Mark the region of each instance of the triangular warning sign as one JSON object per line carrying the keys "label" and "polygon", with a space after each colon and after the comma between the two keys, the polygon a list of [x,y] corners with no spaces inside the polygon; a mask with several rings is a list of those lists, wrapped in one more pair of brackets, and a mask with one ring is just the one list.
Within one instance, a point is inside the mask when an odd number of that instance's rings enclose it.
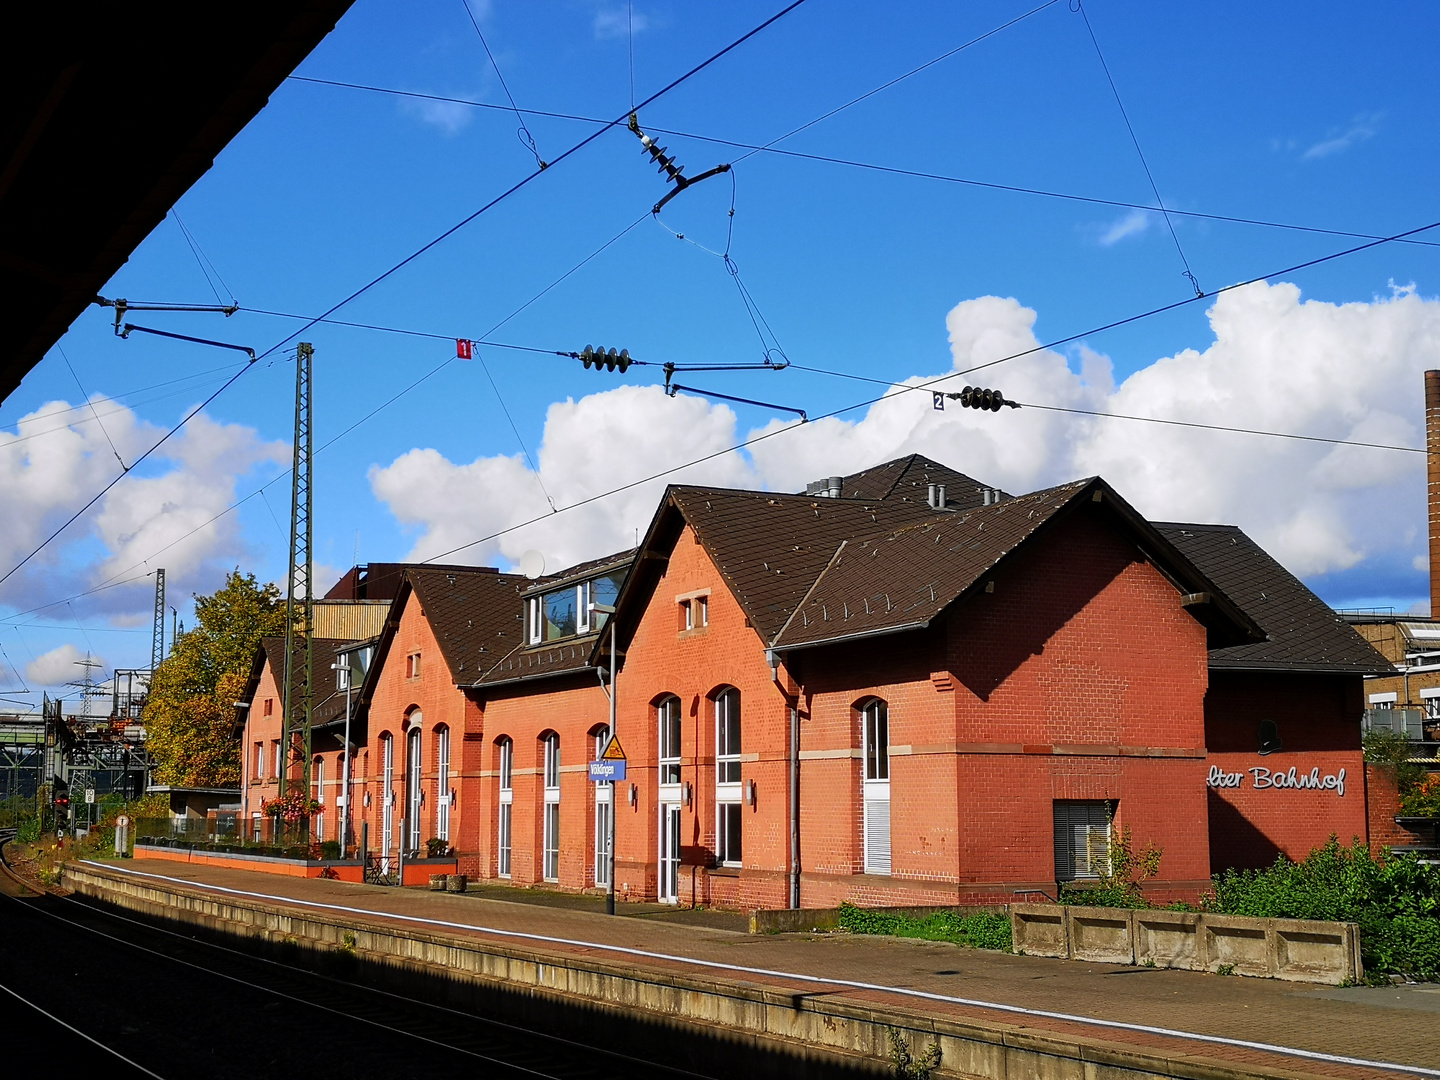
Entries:
{"label": "triangular warning sign", "polygon": [[618,761],[626,761],[627,757],[619,740],[618,737],[612,737],[601,755],[601,760]]}

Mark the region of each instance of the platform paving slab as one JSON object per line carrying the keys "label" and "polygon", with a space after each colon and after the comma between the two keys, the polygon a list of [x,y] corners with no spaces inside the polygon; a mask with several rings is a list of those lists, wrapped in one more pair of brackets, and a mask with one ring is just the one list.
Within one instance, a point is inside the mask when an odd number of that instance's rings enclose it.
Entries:
{"label": "platform paving slab", "polygon": [[[1239,1067],[1257,1076],[1396,1077],[1404,1072],[1309,1060],[1267,1051],[999,1011],[978,1001],[1275,1045],[1440,1072],[1439,987],[1409,986],[1334,988],[1158,968],[1131,967],[988,952],[937,942],[837,934],[753,935],[726,927],[646,919],[642,910],[616,919],[594,910],[536,902],[537,897],[497,898],[504,887],[491,886],[463,895],[294,878],[191,864],[147,864],[144,860],[94,864],[96,869],[155,875],[152,881],[185,891],[233,890],[257,896],[227,895],[228,902],[275,906],[299,902],[352,908],[364,915],[310,909],[315,917],[441,921],[443,928],[400,922],[421,931],[501,941],[556,956],[610,963],[665,976],[731,981],[783,991],[793,997],[989,1025],[1016,1035],[1065,1037],[1197,1062]],[[874,984],[870,990],[807,982],[807,977]],[[687,961],[764,970],[771,975],[697,967]],[[918,999],[895,991],[916,991],[969,1001]],[[641,950],[673,957],[619,955],[604,947]],[[511,938],[506,934],[539,935],[564,942]]]}

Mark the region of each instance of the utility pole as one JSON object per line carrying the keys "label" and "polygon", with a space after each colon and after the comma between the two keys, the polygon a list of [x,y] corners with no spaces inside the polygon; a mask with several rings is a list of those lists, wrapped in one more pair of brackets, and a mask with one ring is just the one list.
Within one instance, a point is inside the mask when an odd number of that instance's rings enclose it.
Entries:
{"label": "utility pole", "polygon": [[166,602],[165,568],[157,568],[152,637],[152,652],[151,665],[152,681],[154,675],[164,658],[164,618]]}
{"label": "utility pole", "polygon": [[297,763],[301,766],[296,781],[307,797],[310,791],[313,697],[313,518],[311,401],[313,345],[300,342],[296,354],[296,380],[290,550],[286,606],[286,669],[283,708],[284,735],[287,761],[279,779],[279,793],[284,796],[289,786],[290,765]]}

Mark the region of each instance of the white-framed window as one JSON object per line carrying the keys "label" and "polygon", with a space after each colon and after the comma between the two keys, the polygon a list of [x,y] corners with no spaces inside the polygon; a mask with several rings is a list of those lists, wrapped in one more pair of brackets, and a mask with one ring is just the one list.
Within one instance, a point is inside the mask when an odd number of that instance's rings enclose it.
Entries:
{"label": "white-framed window", "polygon": [[682,631],[694,629],[695,625],[695,615],[691,600],[688,599],[679,601],[680,617],[680,628]]}
{"label": "white-framed window", "polygon": [[541,597],[530,597],[526,602],[526,644],[536,644],[543,640],[543,623],[541,603]]}
{"label": "white-framed window", "polygon": [[[597,887],[609,886],[609,868],[610,818],[612,811],[612,784],[603,782],[594,784],[595,794],[595,814],[594,863],[593,870],[594,882]],[[593,760],[599,760],[609,741],[610,731],[609,726],[602,726],[596,730],[594,738],[594,751]]]}
{"label": "white-framed window", "polygon": [[716,752],[716,856],[721,865],[738,866],[742,865],[741,844],[742,803],[741,780],[741,712],[739,690],[728,688],[714,697]]}
{"label": "white-framed window", "polygon": [[412,724],[407,734],[406,779],[406,848],[413,852],[420,847],[421,840],[422,742],[420,712],[412,713]]}
{"label": "white-framed window", "polygon": [[283,766],[282,745],[281,740],[272,740],[273,752],[273,771],[272,775],[277,779],[281,777],[283,773]]}
{"label": "white-framed window", "polygon": [[544,811],[543,822],[543,876],[546,881],[559,881],[559,845],[560,839],[559,816],[560,790],[560,743],[558,734],[552,733],[545,737],[543,745]]}
{"label": "white-framed window", "polygon": [[1058,800],[1053,803],[1056,882],[1095,879],[1109,872],[1110,862],[1109,847],[1114,810],[1111,803],[1101,800]]}
{"label": "white-framed window", "polygon": [[387,733],[381,739],[382,775],[381,799],[382,803],[382,873],[388,874],[390,869],[390,851],[394,838],[394,737]]}
{"label": "white-framed window", "polygon": [[405,670],[407,679],[414,679],[419,678],[421,671],[421,653],[418,651],[407,654],[406,659],[406,666]]}
{"label": "white-framed window", "polygon": [[256,781],[264,780],[264,749],[263,742],[256,742],[254,745],[254,767],[252,779]]}
{"label": "white-framed window", "polygon": [[864,873],[888,875],[891,871],[890,797],[888,707],[883,700],[873,699],[861,709],[863,776],[863,813],[862,817]]}
{"label": "white-framed window", "polygon": [[257,844],[261,843],[262,837],[263,820],[261,811],[254,811],[252,816],[253,842]]}
{"label": "white-framed window", "polygon": [[350,654],[341,653],[338,657],[335,669],[336,677],[336,690],[341,691],[349,690],[351,684],[349,662],[350,664]]}
{"label": "white-framed window", "polygon": [[701,627],[708,626],[708,596],[699,596],[694,599],[695,610],[694,615],[696,624]]}
{"label": "white-framed window", "polygon": [[314,836],[316,841],[323,841],[325,837],[325,815],[324,811],[325,797],[324,781],[325,773],[325,766],[324,759],[320,757],[315,757],[312,768],[312,776],[315,792],[314,799],[321,804],[321,811],[314,816]]}
{"label": "white-framed window", "polygon": [[513,806],[513,742],[508,738],[501,738],[497,744],[499,783],[499,817],[497,855],[497,875],[503,878],[510,878],[511,872]]}
{"label": "white-framed window", "polygon": [[451,802],[449,773],[450,769],[450,731],[447,725],[436,730],[436,815],[435,834],[437,838],[448,841],[450,837]]}
{"label": "white-framed window", "polygon": [[681,723],[680,702],[677,697],[671,696],[661,701],[657,707],[659,781],[660,785],[679,784],[681,777]]}

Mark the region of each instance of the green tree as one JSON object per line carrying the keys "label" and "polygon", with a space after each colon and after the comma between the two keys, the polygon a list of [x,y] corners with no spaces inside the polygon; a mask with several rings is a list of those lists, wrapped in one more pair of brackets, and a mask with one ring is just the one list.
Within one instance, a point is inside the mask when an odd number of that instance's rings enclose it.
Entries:
{"label": "green tree", "polygon": [[176,640],[171,652],[153,675],[143,719],[149,752],[156,765],[155,782],[183,786],[221,787],[236,786],[240,781],[239,746],[234,733],[234,703],[243,689],[260,639],[284,634],[284,601],[275,585],[260,585],[253,574],[241,574],[238,568],[229,574],[224,586],[209,596],[195,595],[196,626]]}

